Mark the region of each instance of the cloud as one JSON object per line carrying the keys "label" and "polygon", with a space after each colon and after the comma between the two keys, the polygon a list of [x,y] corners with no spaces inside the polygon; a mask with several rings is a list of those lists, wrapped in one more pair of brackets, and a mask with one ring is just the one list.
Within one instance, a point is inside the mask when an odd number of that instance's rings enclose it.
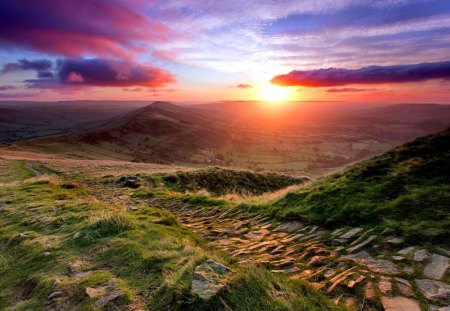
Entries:
{"label": "cloud", "polygon": [[238,88],[243,89],[248,89],[252,88],[252,85],[248,84],[239,84],[234,87]]}
{"label": "cloud", "polygon": [[0,98],[6,98],[13,99],[18,98],[33,97],[37,95],[38,94],[28,93],[22,92],[24,93],[0,93]]}
{"label": "cloud", "polygon": [[377,84],[392,83],[417,82],[435,79],[450,79],[450,60],[444,62],[424,63],[408,65],[376,66],[365,67],[358,69],[349,69],[335,68],[321,69],[302,71],[294,70],[287,74],[275,76],[271,81],[274,84],[282,86],[300,86],[315,87],[338,86],[356,84]]}
{"label": "cloud", "polygon": [[123,61],[96,58],[92,59],[74,58],[68,59],[61,59],[57,61],[56,67],[55,78],[45,79],[30,79],[25,81],[30,88],[56,88],[64,86],[78,87],[79,86],[95,86],[118,87],[125,87],[136,86],[157,88],[170,84],[175,83],[175,79],[173,75],[161,69],[150,66]]}
{"label": "cloud", "polygon": [[1,0],[0,5],[0,45],[5,48],[14,47],[72,57],[79,57],[87,54],[105,57],[119,57],[128,59],[143,50],[145,44],[159,42],[167,42],[176,35],[171,29],[159,21],[152,19],[135,9],[130,2],[119,0],[92,0],[88,1],[70,0],[61,1],[57,0],[36,1],[20,0]]}
{"label": "cloud", "polygon": [[362,2],[354,3],[336,10],[324,10],[321,12],[303,12],[291,14],[268,23],[264,29],[264,33],[268,35],[295,34],[309,34],[346,29],[351,27],[355,27],[359,29],[380,26],[392,25],[400,23],[404,23],[418,19],[433,18],[440,15],[450,10],[450,2],[439,0],[430,0],[426,1],[400,1],[395,4],[379,5],[381,3]]}
{"label": "cloud", "polygon": [[15,63],[8,63],[3,66],[2,73],[7,73],[24,70],[33,70],[37,72],[39,78],[49,78],[54,76],[51,71],[52,63],[50,60],[32,60],[22,59]]}
{"label": "cloud", "polygon": [[327,92],[332,93],[350,92],[361,92],[370,91],[374,91],[377,89],[373,88],[331,88],[326,90]]}
{"label": "cloud", "polygon": [[15,86],[7,85],[2,85],[4,86],[0,86],[0,91],[4,91],[17,89],[16,88]]}

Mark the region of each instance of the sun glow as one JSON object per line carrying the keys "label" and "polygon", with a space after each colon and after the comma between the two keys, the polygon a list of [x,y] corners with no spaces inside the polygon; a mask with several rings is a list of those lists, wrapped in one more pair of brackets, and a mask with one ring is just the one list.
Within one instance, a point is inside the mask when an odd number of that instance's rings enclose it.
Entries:
{"label": "sun glow", "polygon": [[260,94],[262,100],[267,101],[283,101],[288,100],[289,96],[289,89],[285,87],[283,87],[275,86],[271,84],[267,84],[262,87]]}

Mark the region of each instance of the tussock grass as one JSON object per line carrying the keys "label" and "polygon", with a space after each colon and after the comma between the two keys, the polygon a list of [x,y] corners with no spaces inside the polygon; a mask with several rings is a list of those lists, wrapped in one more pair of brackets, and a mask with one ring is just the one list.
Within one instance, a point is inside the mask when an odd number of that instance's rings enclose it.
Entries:
{"label": "tussock grass", "polygon": [[117,234],[132,228],[132,222],[126,217],[125,213],[112,213],[106,212],[101,215],[100,219],[93,224],[92,229],[96,231],[100,236],[107,236]]}

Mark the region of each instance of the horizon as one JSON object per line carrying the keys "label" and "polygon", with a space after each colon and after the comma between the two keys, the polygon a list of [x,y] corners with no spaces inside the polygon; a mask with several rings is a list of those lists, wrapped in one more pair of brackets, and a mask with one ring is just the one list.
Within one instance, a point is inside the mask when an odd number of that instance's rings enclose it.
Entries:
{"label": "horizon", "polygon": [[374,102],[393,103],[407,102],[428,103],[449,103],[450,92],[450,3],[443,1],[387,0],[368,3],[349,1],[321,2],[269,1],[227,2],[213,1],[202,3],[188,0],[174,1],[112,1],[96,0],[87,2],[47,0],[43,3],[7,0],[0,3],[0,99],[7,100],[68,101],[89,99],[96,100],[196,102],[219,101],[336,101],[370,103]]}

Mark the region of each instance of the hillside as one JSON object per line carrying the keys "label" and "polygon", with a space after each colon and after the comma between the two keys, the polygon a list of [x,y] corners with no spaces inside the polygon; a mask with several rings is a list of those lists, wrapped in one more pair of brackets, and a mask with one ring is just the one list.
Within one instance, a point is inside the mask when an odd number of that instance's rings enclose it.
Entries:
{"label": "hillside", "polygon": [[298,218],[309,222],[323,224],[330,227],[349,225],[355,226],[372,225],[391,227],[411,241],[447,244],[450,231],[450,128],[442,132],[417,139],[382,155],[364,162],[326,179],[287,195],[275,203],[260,207],[267,213],[284,218]]}
{"label": "hillside", "polygon": [[[82,169],[76,174],[78,178],[60,173],[35,162],[7,161],[0,158],[0,309],[29,310],[303,310],[344,310],[343,306],[338,306],[305,282],[289,280],[286,276],[273,274],[263,267],[243,266],[206,244],[205,240],[182,224],[170,212],[131,197],[135,190],[120,187],[116,188],[97,183]],[[184,202],[167,199],[166,203],[176,206]],[[37,173],[44,176],[33,177]]]}
{"label": "hillside", "polygon": [[143,102],[116,102],[94,101],[30,102],[8,102],[0,101],[0,144],[42,137],[61,135],[93,129],[111,122],[122,115],[134,110],[146,104]]}

